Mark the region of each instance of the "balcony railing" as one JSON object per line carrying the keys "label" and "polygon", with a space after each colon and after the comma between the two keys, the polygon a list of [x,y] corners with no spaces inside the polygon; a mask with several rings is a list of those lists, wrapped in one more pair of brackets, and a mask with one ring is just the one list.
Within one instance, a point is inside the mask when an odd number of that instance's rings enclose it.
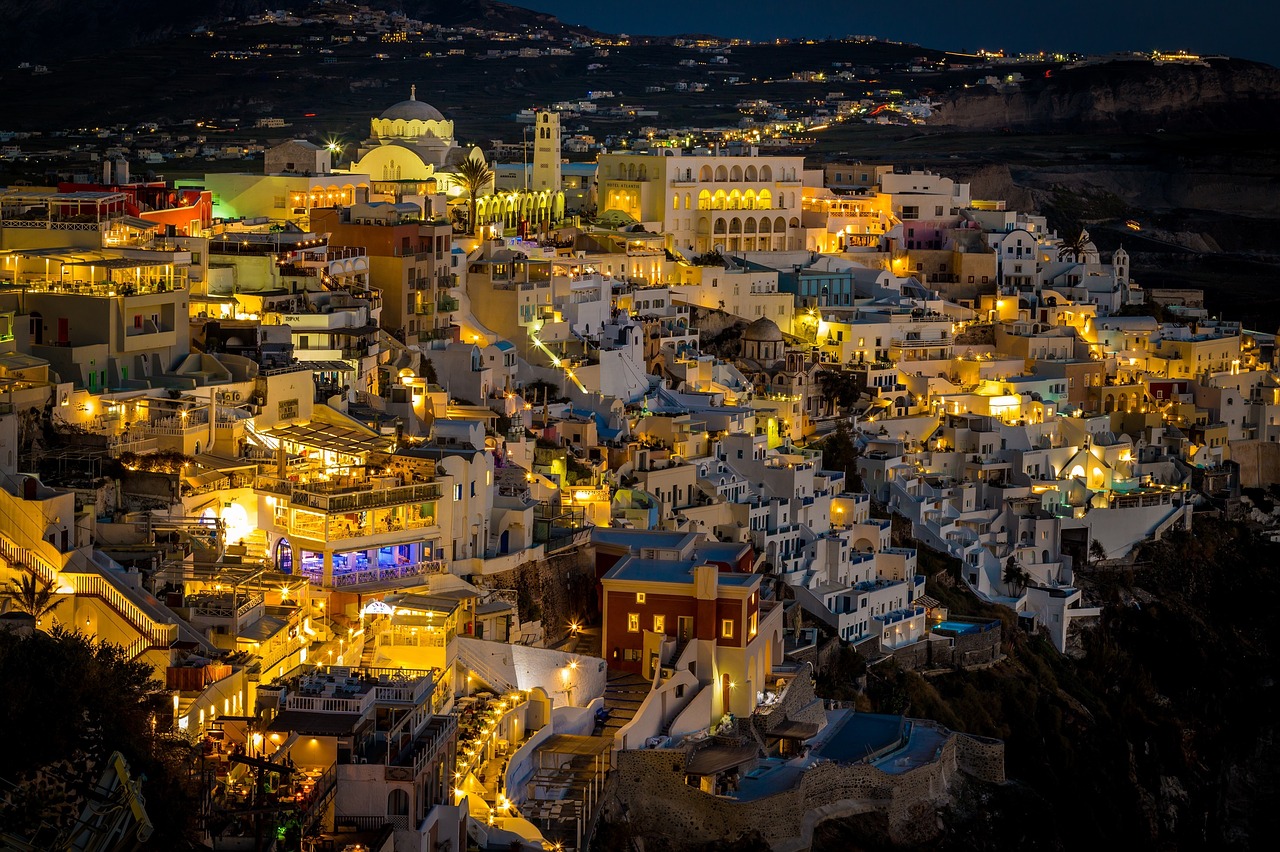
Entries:
{"label": "balcony railing", "polygon": [[449,562],[442,560],[430,560],[401,565],[365,569],[335,575],[333,579],[334,588],[351,588],[363,585],[429,575],[442,574],[448,572]]}
{"label": "balcony railing", "polygon": [[287,497],[292,505],[298,506],[330,514],[355,512],[394,505],[438,501],[442,495],[442,486],[437,483],[423,483],[391,488],[377,489],[372,487],[368,489],[330,490],[318,485],[307,485],[290,482],[277,477],[259,476],[255,482],[255,490]]}

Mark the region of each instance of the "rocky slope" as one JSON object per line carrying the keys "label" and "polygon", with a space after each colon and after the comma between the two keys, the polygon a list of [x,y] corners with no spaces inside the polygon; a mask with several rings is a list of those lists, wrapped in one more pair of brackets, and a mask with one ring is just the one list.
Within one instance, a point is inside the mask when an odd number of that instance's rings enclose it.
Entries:
{"label": "rocky slope", "polygon": [[988,87],[954,90],[946,96],[932,123],[970,129],[1039,129],[1087,126],[1114,130],[1242,128],[1280,126],[1280,70],[1267,65],[1240,60],[1212,60],[1206,65],[1155,65],[1146,61],[1112,62],[1053,72],[1051,76],[1029,79],[1010,92]]}

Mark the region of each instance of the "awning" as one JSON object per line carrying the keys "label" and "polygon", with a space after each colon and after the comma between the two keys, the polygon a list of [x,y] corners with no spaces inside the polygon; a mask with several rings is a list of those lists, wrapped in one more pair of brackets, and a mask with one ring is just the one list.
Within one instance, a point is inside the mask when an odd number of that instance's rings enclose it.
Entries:
{"label": "awning", "polygon": [[296,366],[318,372],[354,372],[356,369],[345,361],[331,360],[324,361],[299,361]]}
{"label": "awning", "polygon": [[140,217],[132,216],[126,216],[118,221],[124,226],[138,230],[158,229],[162,227],[162,223],[144,219]]}
{"label": "awning", "polygon": [[328,450],[351,454],[371,452],[390,452],[391,444],[389,439],[378,439],[355,429],[314,420],[306,425],[297,424],[268,430],[264,433],[272,438],[320,450]]}
{"label": "awning", "polygon": [[369,324],[364,326],[349,328],[339,328],[327,329],[328,333],[337,335],[354,336],[361,336],[374,333],[380,329],[378,325]]}
{"label": "awning", "polygon": [[286,709],[274,717],[267,730],[274,732],[288,732],[312,736],[341,736],[351,734],[361,718],[361,714],[330,713]]}

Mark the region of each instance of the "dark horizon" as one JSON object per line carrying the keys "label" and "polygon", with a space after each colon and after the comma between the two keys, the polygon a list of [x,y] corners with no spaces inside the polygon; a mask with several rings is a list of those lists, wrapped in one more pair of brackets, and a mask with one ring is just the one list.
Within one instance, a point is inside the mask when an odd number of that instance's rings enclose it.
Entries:
{"label": "dark horizon", "polygon": [[1184,0],[1119,2],[1080,0],[1068,7],[1021,6],[990,0],[974,0],[960,12],[945,15],[901,14],[895,7],[854,11],[836,0],[814,0],[786,8],[786,20],[779,20],[778,5],[757,0],[703,0],[675,7],[669,15],[656,6],[657,14],[634,15],[635,6],[598,4],[595,0],[509,0],[518,5],[557,15],[563,23],[588,26],[605,32],[638,35],[666,35],[696,33],[761,40],[776,38],[837,38],[852,35],[866,35],[946,50],[971,51],[979,49],[1031,52],[1045,51],[1102,54],[1121,51],[1181,50],[1206,55],[1222,54],[1280,66],[1280,45],[1272,35],[1280,26],[1280,4],[1263,4],[1255,0],[1223,0],[1213,6],[1209,21],[1203,4]]}

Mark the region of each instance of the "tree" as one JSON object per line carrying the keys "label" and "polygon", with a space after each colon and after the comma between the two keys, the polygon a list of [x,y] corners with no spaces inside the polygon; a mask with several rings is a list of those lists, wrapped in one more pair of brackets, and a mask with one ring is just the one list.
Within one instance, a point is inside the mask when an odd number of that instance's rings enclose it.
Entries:
{"label": "tree", "polygon": [[466,157],[457,168],[457,180],[467,194],[468,198],[469,219],[468,224],[473,234],[477,229],[477,201],[485,187],[493,182],[495,175],[493,170],[482,159]]}
{"label": "tree", "polygon": [[[165,723],[172,718],[171,696],[149,664],[130,661],[121,647],[57,627],[48,633],[36,631],[26,636],[0,630],[0,715],[12,731],[25,733],[8,737],[0,761],[0,776],[6,783],[6,794],[0,804],[0,832],[30,838],[43,826],[62,832],[76,820],[84,803],[83,797],[113,751],[122,753],[134,778],[141,779],[146,811],[156,830],[146,849],[194,850],[194,817],[200,811],[190,782],[197,782],[189,763],[192,753],[189,741],[165,730],[166,724],[153,726],[152,719]],[[37,842],[32,848],[62,848]]]}
{"label": "tree", "polygon": [[1058,251],[1059,260],[1065,260],[1069,255],[1075,262],[1079,262],[1081,257],[1090,241],[1090,235],[1086,229],[1081,228],[1076,236],[1068,240],[1064,240]]}
{"label": "tree", "polygon": [[423,368],[423,376],[429,385],[438,385],[438,376],[435,368],[432,359],[427,359]]}
{"label": "tree", "polygon": [[2,593],[11,603],[14,609],[31,616],[39,626],[45,616],[51,614],[61,601],[51,586],[42,584],[31,574],[25,573],[17,580],[13,581],[12,588]]}
{"label": "tree", "polygon": [[1096,567],[1108,559],[1108,555],[1106,549],[1099,539],[1094,538],[1091,542],[1089,548],[1089,556],[1091,567]]}
{"label": "tree", "polygon": [[556,383],[539,379],[525,385],[523,391],[525,399],[533,403],[537,403],[559,398],[560,392],[560,386]]}
{"label": "tree", "polygon": [[838,421],[834,432],[821,441],[822,465],[824,469],[844,472],[847,478],[846,490],[861,490],[853,487],[853,478],[857,476],[856,464],[857,450],[847,425],[842,421]]}
{"label": "tree", "polygon": [[1006,562],[1002,578],[1004,583],[1012,589],[1016,589],[1018,594],[1025,590],[1032,578],[1015,556],[1011,555]]}
{"label": "tree", "polygon": [[859,398],[854,376],[851,372],[840,370],[820,370],[816,377],[819,384],[822,397],[828,408],[832,413],[836,413],[851,406]]}

